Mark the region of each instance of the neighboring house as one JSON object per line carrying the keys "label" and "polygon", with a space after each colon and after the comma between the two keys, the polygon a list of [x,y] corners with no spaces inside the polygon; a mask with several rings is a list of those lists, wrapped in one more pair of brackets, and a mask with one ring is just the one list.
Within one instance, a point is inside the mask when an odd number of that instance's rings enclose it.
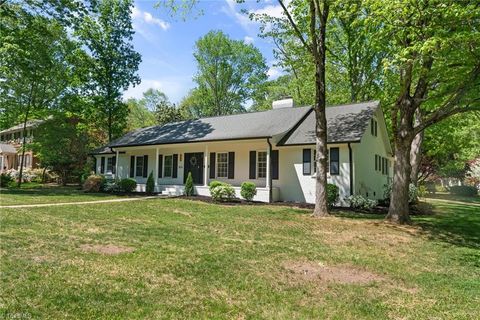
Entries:
{"label": "neighboring house", "polygon": [[[155,190],[164,194],[182,194],[187,173],[192,172],[196,194],[209,196],[208,183],[213,180],[225,181],[234,186],[237,196],[240,196],[240,184],[246,180],[257,184],[257,194],[254,200],[266,202],[283,201],[315,203],[315,113],[311,107],[294,107],[292,98],[273,102],[273,109],[268,111],[197,119],[140,129],[129,133],[92,153],[96,160],[96,172],[111,178],[134,178],[138,184],[137,191],[143,191],[150,171],[155,176]],[[327,108],[328,138],[329,157],[328,162],[328,181],[339,186],[341,203],[345,204],[345,198],[353,194],[359,194],[372,199],[382,199],[384,186],[391,177],[392,154],[383,114],[378,102],[368,102]]]}
{"label": "neighboring house", "polygon": [[[21,147],[23,143],[23,123],[1,131],[0,132],[0,143],[2,146],[0,153],[1,171],[12,169],[19,169],[21,162],[21,157],[22,153]],[[32,120],[27,122],[26,131],[26,143],[29,143],[33,141],[34,131],[37,126],[44,122],[43,120]],[[27,149],[25,153],[24,164],[24,168],[35,168],[38,164],[38,160],[32,151]],[[7,152],[3,150],[9,150]]]}

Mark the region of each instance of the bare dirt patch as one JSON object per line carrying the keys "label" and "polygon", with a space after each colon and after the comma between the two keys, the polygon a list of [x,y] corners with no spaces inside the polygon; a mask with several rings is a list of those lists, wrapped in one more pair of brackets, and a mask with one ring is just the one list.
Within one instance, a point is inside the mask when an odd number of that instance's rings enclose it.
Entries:
{"label": "bare dirt patch", "polygon": [[110,244],[106,245],[92,245],[86,244],[80,246],[81,250],[85,251],[86,252],[91,252],[109,255],[115,255],[125,253],[133,252],[134,250],[132,247],[120,246]]}
{"label": "bare dirt patch", "polygon": [[303,261],[305,262],[288,262],[283,264],[284,269],[288,271],[289,273],[288,277],[293,281],[297,282],[312,281],[323,283],[357,284],[367,284],[373,282],[386,280],[385,278],[377,274],[354,267],[350,266],[327,266],[317,263]]}

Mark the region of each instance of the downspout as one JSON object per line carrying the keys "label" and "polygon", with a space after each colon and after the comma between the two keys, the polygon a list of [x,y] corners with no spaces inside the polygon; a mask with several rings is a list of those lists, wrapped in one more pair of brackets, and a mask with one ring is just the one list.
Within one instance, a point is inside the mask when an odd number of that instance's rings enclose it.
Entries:
{"label": "downspout", "polygon": [[273,183],[272,174],[272,160],[271,162],[272,146],[270,140],[270,138],[267,138],[267,142],[269,146],[269,155],[270,153],[269,160],[269,197],[268,202],[271,203],[272,203],[272,181]]}
{"label": "downspout", "polygon": [[350,195],[352,195],[354,194],[353,185],[354,187],[353,180],[353,155],[352,148],[350,143],[348,143],[349,155],[349,177],[350,191]]}

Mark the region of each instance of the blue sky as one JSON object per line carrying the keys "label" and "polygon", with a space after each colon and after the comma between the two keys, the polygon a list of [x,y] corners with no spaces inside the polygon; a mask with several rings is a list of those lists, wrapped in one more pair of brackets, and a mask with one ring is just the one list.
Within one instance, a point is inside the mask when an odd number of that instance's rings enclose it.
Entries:
{"label": "blue sky", "polygon": [[132,14],[132,20],[135,31],[133,42],[135,48],[142,56],[142,62],[139,68],[139,73],[142,83],[125,91],[124,98],[140,98],[143,92],[150,88],[161,89],[173,103],[178,103],[194,85],[192,78],[196,71],[196,65],[193,55],[195,41],[211,30],[221,30],[234,39],[241,40],[254,45],[261,51],[270,67],[269,76],[273,79],[280,74],[280,70],[274,67],[273,46],[271,40],[258,37],[258,24],[249,20],[247,16],[239,12],[243,7],[260,13],[267,13],[274,16],[278,16],[282,10],[273,0],[256,2],[247,0],[245,4],[240,5],[231,0],[201,0],[196,10],[202,10],[203,14],[185,21],[171,18],[164,8],[154,8],[156,1],[136,1]]}

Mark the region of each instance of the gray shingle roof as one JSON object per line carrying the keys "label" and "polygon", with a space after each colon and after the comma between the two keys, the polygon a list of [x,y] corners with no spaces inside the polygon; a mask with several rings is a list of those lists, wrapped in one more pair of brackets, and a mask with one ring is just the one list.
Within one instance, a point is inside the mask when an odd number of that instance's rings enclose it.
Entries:
{"label": "gray shingle roof", "polygon": [[[379,105],[379,101],[372,101],[368,102],[358,103],[353,104],[334,106],[326,108],[327,127],[327,142],[332,143],[351,142],[360,141],[367,127],[372,116]],[[313,111],[300,125],[280,142],[281,145],[290,145],[311,144],[315,144],[315,114]]]}
{"label": "gray shingle roof", "polygon": [[261,112],[249,113],[207,118],[171,123],[161,126],[156,126],[144,128],[131,132],[120,138],[111,142],[108,146],[112,147],[165,144],[208,141],[228,140],[271,137],[286,133],[296,125],[311,109],[310,107],[298,107],[300,108],[275,109]]}
{"label": "gray shingle roof", "polygon": [[[0,131],[0,133],[7,133],[13,131],[17,131],[23,129],[23,123],[21,123],[7,129]],[[28,128],[32,128],[36,127],[44,122],[44,120],[40,120],[37,119],[28,121],[26,127]]]}
{"label": "gray shingle roof", "polygon": [[94,155],[109,154],[113,154],[116,152],[113,152],[111,148],[107,146],[103,146],[98,148],[97,148],[90,152],[90,155]]}
{"label": "gray shingle roof", "polygon": [[7,153],[12,154],[16,154],[17,152],[16,148],[12,145],[8,144],[0,144],[0,154],[5,154]]}

